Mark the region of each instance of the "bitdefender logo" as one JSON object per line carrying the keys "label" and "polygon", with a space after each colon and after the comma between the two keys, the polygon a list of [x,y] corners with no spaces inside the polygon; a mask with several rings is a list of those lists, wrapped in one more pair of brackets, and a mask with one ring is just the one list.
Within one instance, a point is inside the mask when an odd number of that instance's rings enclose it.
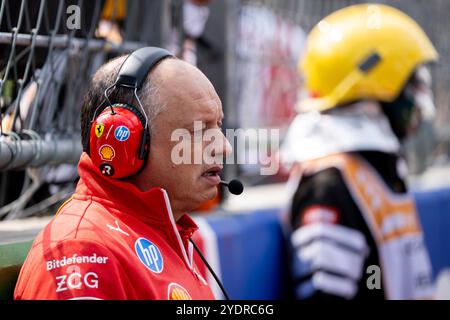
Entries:
{"label": "bitdefender logo", "polygon": [[93,264],[106,264],[108,259],[108,257],[103,256],[99,256],[98,257],[96,253],[94,253],[90,256],[78,256],[77,254],[73,254],[72,256],[68,258],[65,255],[62,259],[56,260],[52,260],[46,261],[46,270],[49,271],[58,268],[71,265],[72,264],[84,264],[88,263]]}

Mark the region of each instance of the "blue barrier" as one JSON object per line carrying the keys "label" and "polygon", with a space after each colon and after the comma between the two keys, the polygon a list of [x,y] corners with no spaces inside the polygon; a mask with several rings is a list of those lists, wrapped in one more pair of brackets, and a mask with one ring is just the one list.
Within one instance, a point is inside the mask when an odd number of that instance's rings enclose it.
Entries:
{"label": "blue barrier", "polygon": [[221,266],[222,279],[227,291],[232,299],[278,299],[283,298],[287,291],[285,287],[287,282],[287,268],[283,235],[278,216],[279,210],[271,209],[267,210],[230,216],[208,218],[208,222],[216,233]]}
{"label": "blue barrier", "polygon": [[[223,283],[232,299],[284,299],[287,295],[288,269],[286,263],[286,249],[279,217],[280,209],[274,208],[229,216],[212,216],[207,219],[217,236]],[[435,277],[445,268],[450,266],[450,188],[431,191],[414,193],[418,210],[431,260]]]}
{"label": "blue barrier", "polygon": [[426,246],[427,246],[433,268],[433,272],[435,277],[445,268],[450,266],[450,188],[438,190],[414,193],[417,207],[424,232]]}

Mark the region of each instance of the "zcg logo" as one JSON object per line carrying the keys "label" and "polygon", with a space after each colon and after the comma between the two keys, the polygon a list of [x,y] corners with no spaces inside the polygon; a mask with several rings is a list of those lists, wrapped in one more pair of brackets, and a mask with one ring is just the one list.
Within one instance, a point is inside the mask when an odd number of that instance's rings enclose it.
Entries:
{"label": "zcg logo", "polygon": [[[65,291],[69,289],[82,289],[83,285],[89,288],[94,288],[94,289],[98,288],[99,282],[97,273],[91,272],[87,272],[86,274],[82,275],[78,267],[67,268],[69,274],[58,276],[55,278],[57,281],[57,285],[56,292],[60,292]],[[68,269],[73,269],[73,272],[72,272]]]}
{"label": "zcg logo", "polygon": [[135,250],[141,262],[149,269],[155,273],[161,273],[163,269],[163,258],[158,248],[155,244],[148,240],[144,238],[139,238],[135,243]]}

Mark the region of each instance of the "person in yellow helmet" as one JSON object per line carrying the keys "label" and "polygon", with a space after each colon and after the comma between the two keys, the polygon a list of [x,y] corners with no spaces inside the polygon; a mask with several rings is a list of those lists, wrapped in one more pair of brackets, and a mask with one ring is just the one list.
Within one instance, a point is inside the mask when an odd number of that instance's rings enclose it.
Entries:
{"label": "person in yellow helmet", "polygon": [[297,299],[335,299],[413,299],[430,298],[433,294],[432,270],[414,202],[405,185],[405,164],[401,156],[401,141],[411,134],[423,118],[430,118],[434,111],[431,89],[431,78],[425,64],[438,60],[438,55],[431,42],[417,23],[403,12],[386,5],[360,4],[341,9],[326,17],[315,26],[308,36],[305,51],[298,65],[309,96],[298,103],[299,113],[291,125],[280,153],[282,161],[292,168],[289,183],[292,193],[288,211],[289,239],[293,288]]}

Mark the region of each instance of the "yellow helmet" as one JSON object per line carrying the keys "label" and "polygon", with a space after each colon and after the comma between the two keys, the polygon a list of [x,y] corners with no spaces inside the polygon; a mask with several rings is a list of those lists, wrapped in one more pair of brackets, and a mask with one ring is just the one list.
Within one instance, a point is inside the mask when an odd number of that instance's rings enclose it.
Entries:
{"label": "yellow helmet", "polygon": [[411,18],[397,9],[386,5],[372,4],[361,4],[344,8],[333,13],[319,22],[308,35],[305,53],[299,63],[299,70],[304,75],[306,89],[316,98],[309,98],[300,102],[299,107],[301,111],[321,111],[333,108],[344,103],[362,99],[369,99],[388,102],[392,101],[398,96],[408,79],[419,65],[427,62],[437,60],[438,55],[431,42],[419,25]]}

